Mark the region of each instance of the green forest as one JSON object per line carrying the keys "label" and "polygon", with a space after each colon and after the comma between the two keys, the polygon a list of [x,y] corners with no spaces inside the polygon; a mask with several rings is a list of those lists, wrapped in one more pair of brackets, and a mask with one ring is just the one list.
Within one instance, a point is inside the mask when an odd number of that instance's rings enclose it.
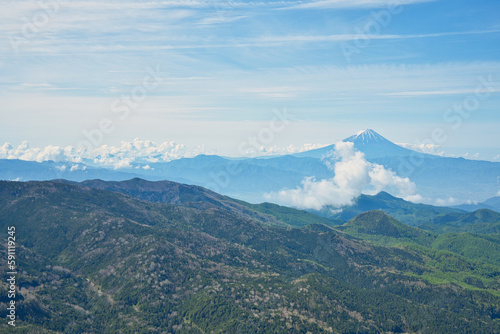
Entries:
{"label": "green forest", "polygon": [[[452,217],[444,211],[441,219],[412,227],[379,210],[364,212],[347,221],[318,216],[312,213],[268,204],[249,204],[194,187],[169,185],[170,196],[141,198],[148,191],[133,192],[133,180],[121,189],[105,189],[61,182],[0,182],[0,228],[6,241],[8,226],[16,226],[17,286],[17,319],[15,328],[7,324],[8,283],[3,279],[0,291],[1,332],[8,333],[458,333],[500,333],[500,238],[495,229],[500,223],[492,213],[477,213],[469,222],[461,215]],[[1,247],[1,258],[7,259],[7,247]],[[2,276],[7,277],[8,267],[1,265]]]}

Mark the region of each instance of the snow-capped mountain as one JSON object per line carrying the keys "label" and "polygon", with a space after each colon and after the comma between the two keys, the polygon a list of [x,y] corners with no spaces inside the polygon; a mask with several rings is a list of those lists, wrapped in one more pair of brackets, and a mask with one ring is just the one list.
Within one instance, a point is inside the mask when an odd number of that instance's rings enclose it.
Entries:
{"label": "snow-capped mountain", "polygon": [[[420,154],[410,150],[399,146],[388,140],[370,128],[365,130],[362,130],[351,136],[342,140],[345,142],[353,142],[356,149],[364,153],[366,158],[370,159],[399,156],[409,156],[413,154]],[[320,158],[334,149],[334,145],[330,145],[322,148],[295,154],[296,157],[305,157]]]}
{"label": "snow-capped mountain", "polygon": [[357,133],[343,140],[352,142],[356,144],[361,144],[382,143],[389,143],[391,142],[373,130],[371,129],[367,129],[359,131]]}

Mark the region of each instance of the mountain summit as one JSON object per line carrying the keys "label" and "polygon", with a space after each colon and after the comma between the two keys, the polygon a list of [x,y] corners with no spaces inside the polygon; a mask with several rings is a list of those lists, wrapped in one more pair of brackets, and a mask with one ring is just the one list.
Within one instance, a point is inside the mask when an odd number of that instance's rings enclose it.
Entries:
{"label": "mountain summit", "polygon": [[373,143],[391,143],[391,142],[373,130],[371,129],[365,129],[367,130],[362,130],[358,132],[354,135],[347,138],[342,141],[346,142],[347,141],[355,143],[355,145],[359,145],[359,144],[363,145]]}
{"label": "mountain summit", "polygon": [[393,143],[371,129],[367,129],[358,132],[354,135],[342,140],[345,142],[353,142],[356,149],[364,153],[367,159],[372,159],[399,156],[409,156],[414,152]]}
{"label": "mountain summit", "polygon": [[[345,142],[353,142],[356,149],[364,153],[367,159],[373,159],[386,157],[403,156],[408,156],[415,152],[397,145],[390,141],[371,129],[365,129],[367,130],[362,130],[351,136],[342,140]],[[300,153],[295,155],[298,157],[305,157],[320,158],[328,152],[334,149],[334,145],[329,145],[329,146],[318,149]]]}

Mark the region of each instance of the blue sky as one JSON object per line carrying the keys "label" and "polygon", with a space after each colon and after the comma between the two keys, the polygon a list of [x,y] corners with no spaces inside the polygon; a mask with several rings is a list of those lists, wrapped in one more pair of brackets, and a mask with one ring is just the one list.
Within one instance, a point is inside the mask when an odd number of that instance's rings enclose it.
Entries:
{"label": "blue sky", "polygon": [[[75,1],[46,0],[40,1],[4,1],[0,17],[0,143],[9,142],[15,147],[26,139],[33,146],[78,146],[103,120],[113,122],[97,143],[111,145],[137,138],[159,142],[174,141],[199,152],[201,144],[209,152],[227,155],[239,155],[238,144],[268,128],[277,110],[286,110],[294,118],[261,145],[278,149],[292,145],[296,150],[307,144],[330,144],[365,128],[371,128],[394,142],[413,144],[438,144],[445,153],[494,160],[500,160],[500,3],[496,1],[430,0],[370,0],[272,1],[264,2],[203,0],[177,1]],[[139,102],[128,105],[127,116],[115,110],[125,106],[124,97],[143,92]],[[156,86],[150,72],[161,78]],[[441,134],[437,142],[432,135],[436,130]]]}

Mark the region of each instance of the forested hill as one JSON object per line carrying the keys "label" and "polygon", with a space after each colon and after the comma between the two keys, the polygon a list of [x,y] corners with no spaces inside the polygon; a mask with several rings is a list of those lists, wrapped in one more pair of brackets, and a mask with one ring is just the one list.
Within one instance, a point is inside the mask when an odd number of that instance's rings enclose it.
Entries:
{"label": "forested hill", "polygon": [[[16,226],[19,292],[17,297],[19,321],[13,331],[3,322],[0,331],[27,333],[207,333],[382,333],[498,333],[500,326],[499,267],[447,251],[431,251],[423,246],[381,246],[353,237],[322,224],[312,224],[305,228],[294,228],[273,215],[276,221],[262,220],[263,214],[248,215],[230,210],[210,201],[200,200],[204,205],[190,206],[141,200],[124,194],[57,182],[0,182],[0,223],[2,232],[9,226]],[[6,286],[4,281],[0,295],[0,317],[6,318]],[[285,217],[293,221],[293,211],[287,211]],[[1,256],[7,257],[3,247]],[[7,268],[1,266],[3,276]]]}

